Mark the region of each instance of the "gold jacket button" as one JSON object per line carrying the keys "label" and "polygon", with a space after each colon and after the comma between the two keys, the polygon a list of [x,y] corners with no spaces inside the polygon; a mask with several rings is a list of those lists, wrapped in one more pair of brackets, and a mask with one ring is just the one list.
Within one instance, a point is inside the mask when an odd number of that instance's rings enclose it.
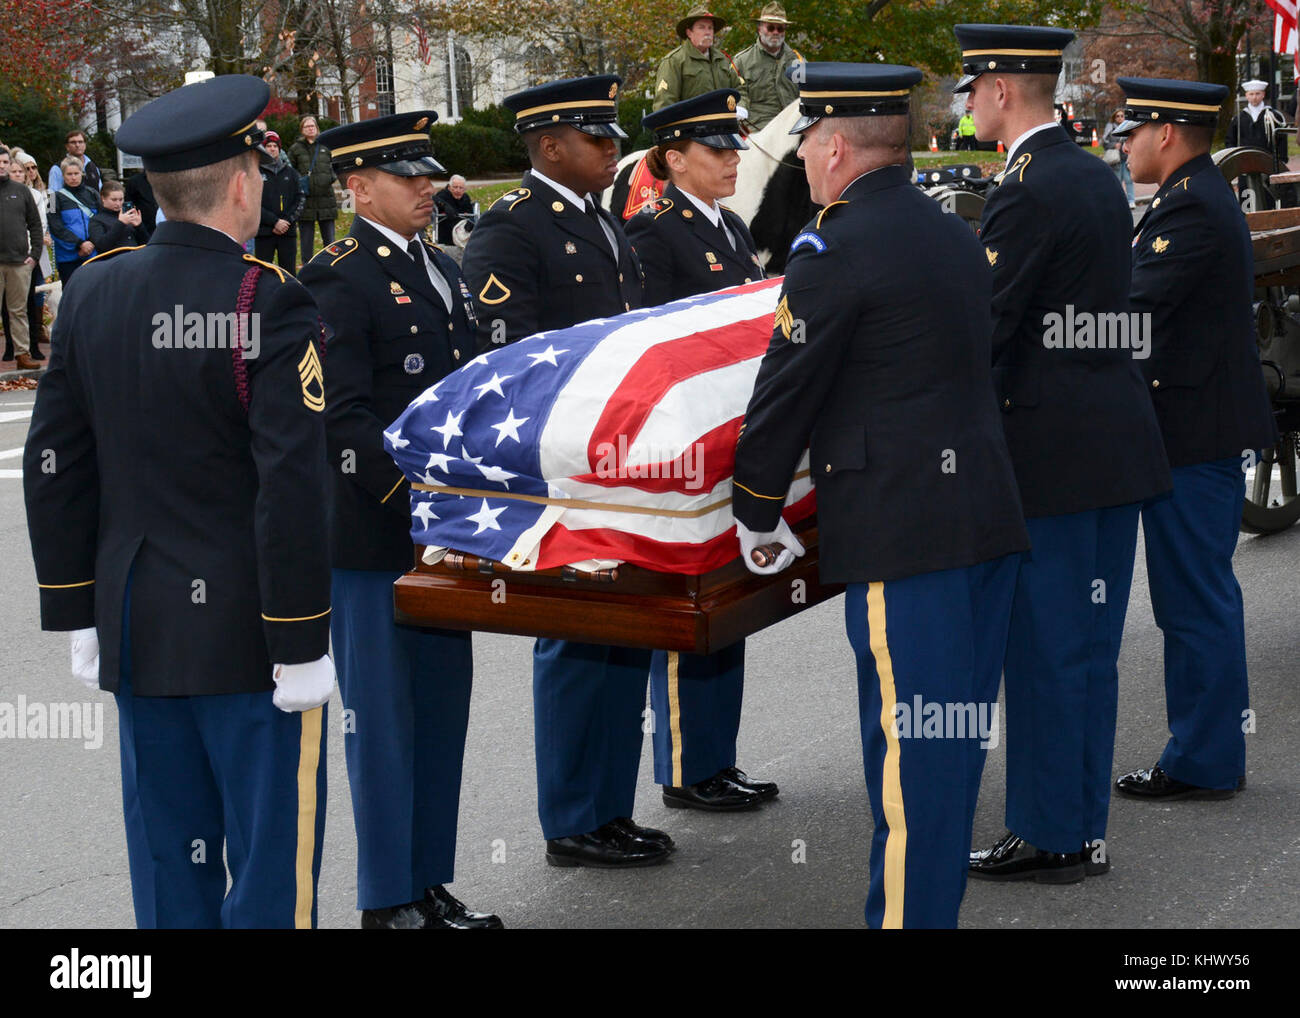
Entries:
{"label": "gold jacket button", "polygon": [[619,281],[621,284],[624,280],[624,276],[621,272],[619,275]]}
{"label": "gold jacket button", "polygon": [[1156,197],[1152,203],[1152,207],[1158,207],[1160,203],[1161,199]]}
{"label": "gold jacket button", "polygon": [[1158,379],[1152,381],[1152,386],[1153,388],[1157,388],[1161,385]]}
{"label": "gold jacket button", "polygon": [[454,323],[448,323],[448,330],[449,332],[454,331]]}
{"label": "gold jacket button", "polygon": [[418,329],[417,325],[410,325],[410,332],[413,334],[417,333]]}
{"label": "gold jacket button", "polygon": [[579,283],[583,283],[583,278],[582,274],[575,274],[575,281]]}
{"label": "gold jacket button", "polygon": [[1008,398],[1003,400],[1003,408],[1008,410],[1011,406],[1011,400]]}
{"label": "gold jacket button", "polygon": [[828,463],[827,463],[825,467],[825,472],[828,473],[832,472],[832,465]]}
{"label": "gold jacket button", "polygon": [[750,277],[746,277],[743,282],[747,284],[751,282],[751,278]]}
{"label": "gold jacket button", "polygon": [[458,349],[453,349],[453,355],[454,359],[458,361],[461,355]]}
{"label": "gold jacket button", "polygon": [[630,303],[626,302],[625,303],[625,311],[630,311]]}

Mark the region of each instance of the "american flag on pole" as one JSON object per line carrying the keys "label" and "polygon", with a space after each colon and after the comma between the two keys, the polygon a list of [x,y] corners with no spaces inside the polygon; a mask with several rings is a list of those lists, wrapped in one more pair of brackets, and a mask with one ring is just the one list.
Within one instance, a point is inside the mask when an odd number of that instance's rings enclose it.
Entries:
{"label": "american flag on pole", "polygon": [[427,33],[420,19],[416,18],[413,22],[413,31],[417,41],[419,56],[422,62],[427,65],[431,63],[431,52]]}
{"label": "american flag on pole", "polygon": [[[412,540],[418,544],[471,553],[525,571],[575,564],[594,569],[624,561],[660,571],[699,574],[724,565],[738,554],[730,501],[736,440],[760,362],[771,337],[780,279],[755,283],[540,334],[484,353],[421,394],[385,432],[386,448],[411,482]],[[786,519],[796,522],[816,508],[805,453],[787,499]]]}
{"label": "american flag on pole", "polygon": [[1297,76],[1300,76],[1300,46],[1298,46],[1297,9],[1297,0],[1265,0],[1274,11],[1275,18],[1273,52],[1293,55]]}

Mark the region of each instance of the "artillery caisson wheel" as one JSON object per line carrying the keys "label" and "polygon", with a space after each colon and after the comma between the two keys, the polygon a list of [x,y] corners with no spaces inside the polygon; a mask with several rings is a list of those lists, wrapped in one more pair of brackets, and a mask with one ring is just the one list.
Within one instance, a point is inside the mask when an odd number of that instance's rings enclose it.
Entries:
{"label": "artillery caisson wheel", "polygon": [[1300,519],[1300,500],[1297,496],[1297,456],[1300,451],[1300,432],[1286,432],[1281,436],[1277,447],[1265,450],[1255,469],[1253,479],[1249,479],[1243,509],[1241,528],[1246,533],[1258,534],[1275,533],[1286,529]]}

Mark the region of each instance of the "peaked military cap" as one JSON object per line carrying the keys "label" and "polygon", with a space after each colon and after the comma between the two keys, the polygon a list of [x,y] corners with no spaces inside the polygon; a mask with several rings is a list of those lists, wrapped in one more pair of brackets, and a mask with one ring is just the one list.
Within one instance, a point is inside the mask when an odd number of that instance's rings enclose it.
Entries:
{"label": "peaked military cap", "polygon": [[617,124],[617,98],[622,81],[618,75],[596,75],[587,77],[563,79],[515,93],[505,98],[504,105],[516,115],[515,130],[521,134],[533,129],[558,124],[566,124],[593,136],[623,138],[628,137]]}
{"label": "peaked military cap", "polygon": [[962,51],[962,67],[964,75],[953,89],[954,94],[969,91],[975,79],[987,71],[995,71],[1000,74],[1058,74],[1063,66],[1063,51],[1076,37],[1071,30],[1046,27],[980,24],[954,25],[954,32]]}
{"label": "peaked military cap", "polygon": [[800,86],[799,103],[801,116],[789,133],[798,135],[823,117],[852,117],[906,114],[909,110],[910,89],[922,79],[922,71],[912,66],[885,64],[812,62],[802,65],[804,79]]}
{"label": "peaked military cap", "polygon": [[222,75],[181,87],[150,102],[128,117],[116,133],[115,143],[123,152],[141,156],[145,171],[174,172],[214,164],[250,150],[269,155],[260,146],[264,133],[255,127],[255,121],[270,99],[270,87],[260,78],[247,75]]}
{"label": "peaked military cap", "polygon": [[330,150],[332,167],[341,180],[348,169],[376,168],[397,176],[412,177],[446,174],[446,170],[433,156],[428,128],[437,118],[437,112],[430,110],[421,110],[370,119],[329,129],[319,135],[319,141]]}
{"label": "peaked military cap", "polygon": [[687,15],[677,23],[677,34],[680,39],[687,39],[687,29],[693,26],[696,21],[703,19],[709,19],[713,21],[715,35],[720,32],[727,26],[728,22],[720,16],[710,12],[706,4],[697,4],[688,11]]}
{"label": "peaked military cap", "polygon": [[1217,124],[1220,109],[1229,92],[1226,86],[1185,80],[1118,77],[1117,82],[1125,93],[1125,120],[1111,133],[1124,136],[1147,122],[1213,126]]}
{"label": "peaked military cap", "polygon": [[718,89],[699,96],[677,102],[645,116],[642,122],[644,127],[654,132],[656,143],[663,144],[681,140],[692,140],[716,149],[745,149],[749,147],[740,135],[737,110],[740,93],[734,89]]}

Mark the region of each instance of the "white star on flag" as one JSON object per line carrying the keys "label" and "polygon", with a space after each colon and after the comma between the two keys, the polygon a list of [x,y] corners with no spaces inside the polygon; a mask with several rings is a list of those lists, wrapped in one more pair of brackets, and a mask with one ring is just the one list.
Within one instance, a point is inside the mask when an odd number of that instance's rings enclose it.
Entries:
{"label": "white star on flag", "polygon": [[501,483],[508,489],[508,480],[518,475],[495,466],[484,466],[480,464],[475,464],[486,480]]}
{"label": "white star on flag", "polygon": [[416,508],[412,511],[412,515],[420,519],[426,529],[429,525],[430,518],[436,520],[440,518],[433,511],[432,502],[422,500],[417,504]]}
{"label": "white star on flag", "polygon": [[417,406],[432,402],[439,401],[435,392],[436,386],[428,389],[423,392],[412,402],[411,406]]}
{"label": "white star on flag", "polygon": [[492,351],[487,351],[480,354],[466,364],[466,367],[474,365],[481,365],[486,366],[488,362],[487,357]]}
{"label": "white star on flag", "polygon": [[479,393],[475,400],[480,399],[490,391],[495,393],[500,396],[504,397],[504,393],[501,387],[500,383],[505,381],[514,376],[511,375],[501,376],[494,371],[492,379],[488,382],[474,387]]}
{"label": "white star on flag", "polygon": [[526,355],[533,359],[533,364],[536,365],[545,362],[554,366],[558,366],[556,358],[559,354],[570,352],[567,350],[556,350],[552,345],[548,345],[547,349],[540,353],[530,353]]}
{"label": "white star on flag", "polygon": [[436,467],[445,473],[449,473],[448,463],[456,458],[443,453],[431,453],[425,469]]}
{"label": "white star on flag", "polygon": [[446,420],[442,426],[433,427],[429,429],[442,435],[444,446],[444,450],[446,450],[452,437],[456,437],[464,435],[459,426],[464,412],[454,415],[448,410]]}
{"label": "white star on flag", "polygon": [[462,453],[461,460],[477,465],[482,462],[483,456],[475,457],[468,454],[468,450],[462,447]]}
{"label": "white star on flag", "polygon": [[499,446],[502,440],[509,437],[517,442],[521,441],[518,432],[519,426],[526,422],[531,418],[514,418],[513,408],[509,408],[507,420],[491,425],[493,429],[498,430],[498,436],[495,445]]}
{"label": "white star on flag", "polygon": [[497,517],[507,509],[506,505],[494,510],[490,508],[487,500],[483,498],[480,510],[476,513],[465,518],[470,522],[476,523],[477,527],[474,537],[488,529],[500,531],[501,527],[496,521]]}
{"label": "white star on flag", "polygon": [[410,440],[402,438],[400,429],[394,432],[384,432],[384,435],[395,449],[400,449],[410,445]]}

